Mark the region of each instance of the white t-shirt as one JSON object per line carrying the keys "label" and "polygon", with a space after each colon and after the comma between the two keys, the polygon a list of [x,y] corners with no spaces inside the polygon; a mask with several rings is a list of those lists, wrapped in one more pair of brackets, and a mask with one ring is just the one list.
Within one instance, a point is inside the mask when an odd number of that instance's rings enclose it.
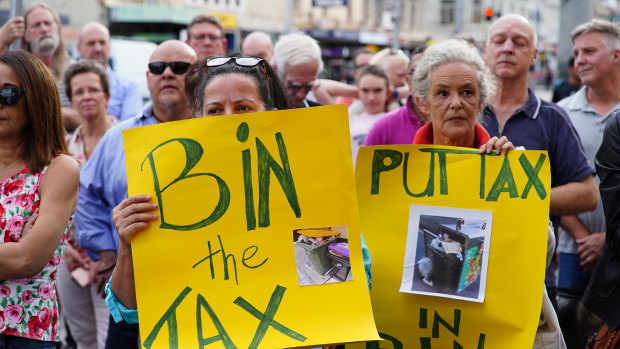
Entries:
{"label": "white t-shirt", "polygon": [[356,115],[349,113],[349,121],[351,141],[351,146],[354,166],[355,166],[357,154],[360,146],[363,144],[366,137],[375,122],[385,115],[385,113],[371,114],[364,112],[363,113]]}

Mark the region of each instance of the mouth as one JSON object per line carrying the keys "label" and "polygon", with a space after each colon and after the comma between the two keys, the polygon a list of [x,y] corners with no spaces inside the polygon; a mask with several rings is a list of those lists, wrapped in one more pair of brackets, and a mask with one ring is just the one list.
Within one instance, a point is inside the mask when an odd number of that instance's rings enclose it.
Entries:
{"label": "mouth", "polygon": [[161,90],[163,91],[164,90],[175,90],[179,89],[175,86],[170,84],[165,84],[167,85],[162,86]]}

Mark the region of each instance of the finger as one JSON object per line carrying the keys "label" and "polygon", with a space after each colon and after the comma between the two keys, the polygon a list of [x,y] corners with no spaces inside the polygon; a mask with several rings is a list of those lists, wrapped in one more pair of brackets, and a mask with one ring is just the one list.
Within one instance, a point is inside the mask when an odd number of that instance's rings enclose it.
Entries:
{"label": "finger", "polygon": [[119,232],[119,237],[124,241],[129,244],[132,242],[136,235],[138,233],[146,229],[150,226],[150,223],[146,222],[137,222],[133,224],[128,226],[124,229],[122,233]]}
{"label": "finger", "polygon": [[120,211],[129,206],[135,203],[147,202],[151,200],[151,199],[150,195],[142,194],[139,195],[131,196],[125,199],[118,205],[114,208],[114,211]]}
{"label": "finger", "polygon": [[119,232],[123,232],[128,227],[136,223],[149,223],[158,219],[158,215],[154,214],[146,213],[136,213],[126,217],[119,219],[115,219],[114,222],[116,227]]}
{"label": "finger", "polygon": [[121,211],[122,216],[127,217],[133,215],[142,213],[156,210],[159,206],[155,203],[151,203],[147,202],[148,203],[136,203],[131,205],[127,207]]}
{"label": "finger", "polygon": [[514,150],[514,145],[510,142],[508,141],[502,145],[501,150],[504,154],[507,154],[509,151]]}

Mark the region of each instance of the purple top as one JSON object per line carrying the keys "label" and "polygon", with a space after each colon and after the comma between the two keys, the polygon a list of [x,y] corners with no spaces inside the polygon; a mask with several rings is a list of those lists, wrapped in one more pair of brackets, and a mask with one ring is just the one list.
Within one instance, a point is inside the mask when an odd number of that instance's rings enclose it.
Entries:
{"label": "purple top", "polygon": [[405,106],[390,112],[385,115],[375,123],[366,137],[363,146],[377,145],[400,144],[412,144],[416,131],[425,123],[416,116],[411,107],[412,97],[409,97]]}

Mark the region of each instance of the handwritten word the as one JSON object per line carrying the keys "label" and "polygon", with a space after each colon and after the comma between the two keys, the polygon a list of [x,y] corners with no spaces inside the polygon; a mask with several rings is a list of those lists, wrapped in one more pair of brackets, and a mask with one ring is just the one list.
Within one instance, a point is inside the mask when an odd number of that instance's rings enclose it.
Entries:
{"label": "handwritten word the", "polygon": [[[202,145],[194,139],[186,138],[173,138],[158,145],[149,152],[142,163],[140,170],[144,170],[144,165],[147,159],[153,176],[154,190],[158,201],[161,220],[160,228],[184,231],[199,229],[218,221],[226,212],[229,206],[231,197],[230,190],[224,179],[214,173],[189,173],[202,158],[204,151]],[[275,159],[261,140],[255,137],[257,160],[258,184],[258,227],[270,227],[270,220],[269,201],[271,177],[272,171],[283,191],[293,212],[297,218],[301,217],[301,211],[285,143],[281,132],[275,134],[281,166]],[[162,194],[175,184],[187,179],[202,176],[215,179],[219,192],[218,202],[212,212],[206,217],[197,222],[189,224],[175,224],[166,220],[165,211],[165,205]],[[168,146],[174,143],[179,143],[182,147],[184,152],[178,156],[185,158],[185,164],[176,178],[169,183],[165,184],[160,182],[156,169],[157,160],[166,161],[165,159],[156,159],[156,150]],[[256,230],[256,213],[254,205],[254,199],[252,165],[252,158],[250,148],[242,151],[241,158],[243,171],[242,175],[244,184],[247,230]],[[238,141],[244,143],[248,140],[249,130],[248,124],[244,122],[239,125],[236,135]],[[203,196],[200,200],[207,200]]]}
{"label": "handwritten word the", "polygon": [[[236,259],[233,254],[226,254],[221,237],[218,233],[217,237],[220,247],[218,250],[212,250],[211,241],[207,241],[208,251],[208,255],[193,265],[193,269],[208,259],[210,264],[211,279],[215,279],[215,274],[214,261],[213,257],[219,253],[221,254],[222,262],[224,273],[224,280],[229,280],[229,263],[228,265],[229,258],[231,259],[236,283],[238,286],[237,266]],[[247,248],[243,251],[241,262],[246,268],[253,269],[259,268],[267,262],[268,258],[266,258],[260,263],[253,265],[248,264],[248,261],[253,258],[258,250],[258,247],[253,245]]]}
{"label": "handwritten word the", "polygon": [[[425,153],[430,153],[429,174],[426,188],[419,192],[413,192],[408,183],[408,161],[410,156],[410,152],[402,153],[395,150],[383,149],[375,150],[372,163],[371,184],[371,194],[378,194],[380,190],[380,177],[381,173],[394,170],[402,164],[403,177],[403,188],[408,195],[414,197],[435,196],[435,159],[437,154],[439,171],[439,191],[441,195],[448,195],[448,179],[446,163],[446,155],[451,154],[478,154],[477,150],[444,149],[438,148],[425,148],[418,151]],[[486,201],[497,201],[500,194],[505,192],[512,198],[526,199],[532,187],[542,201],[548,195],[538,175],[547,156],[541,153],[534,167],[523,153],[518,159],[521,169],[527,177],[528,181],[519,195],[518,189],[515,182],[509,157],[505,156],[501,168],[487,194],[485,180],[486,174],[485,153],[479,156],[481,160],[480,173],[480,198],[484,200],[486,195]]]}
{"label": "handwritten word the", "polygon": [[[278,322],[274,319],[287,288],[277,285],[271,296],[265,311],[261,312],[247,301],[241,297],[237,297],[233,303],[237,305],[252,316],[259,320],[259,323],[248,349],[256,349],[267,333],[269,327],[299,342],[303,342],[308,338],[285,326]],[[228,349],[236,349],[237,347],[219,319],[215,311],[204,297],[199,293],[196,298],[196,325],[198,340],[198,348],[202,348],[214,343],[221,342],[224,347]],[[143,345],[150,349],[164,325],[167,325],[168,331],[168,340],[170,349],[178,349],[178,326],[176,316],[176,310],[183,302],[186,297],[192,290],[190,287],[186,287],[176,298],[150,332],[144,341]],[[218,334],[210,337],[204,337],[203,330],[203,310],[206,311]]]}

